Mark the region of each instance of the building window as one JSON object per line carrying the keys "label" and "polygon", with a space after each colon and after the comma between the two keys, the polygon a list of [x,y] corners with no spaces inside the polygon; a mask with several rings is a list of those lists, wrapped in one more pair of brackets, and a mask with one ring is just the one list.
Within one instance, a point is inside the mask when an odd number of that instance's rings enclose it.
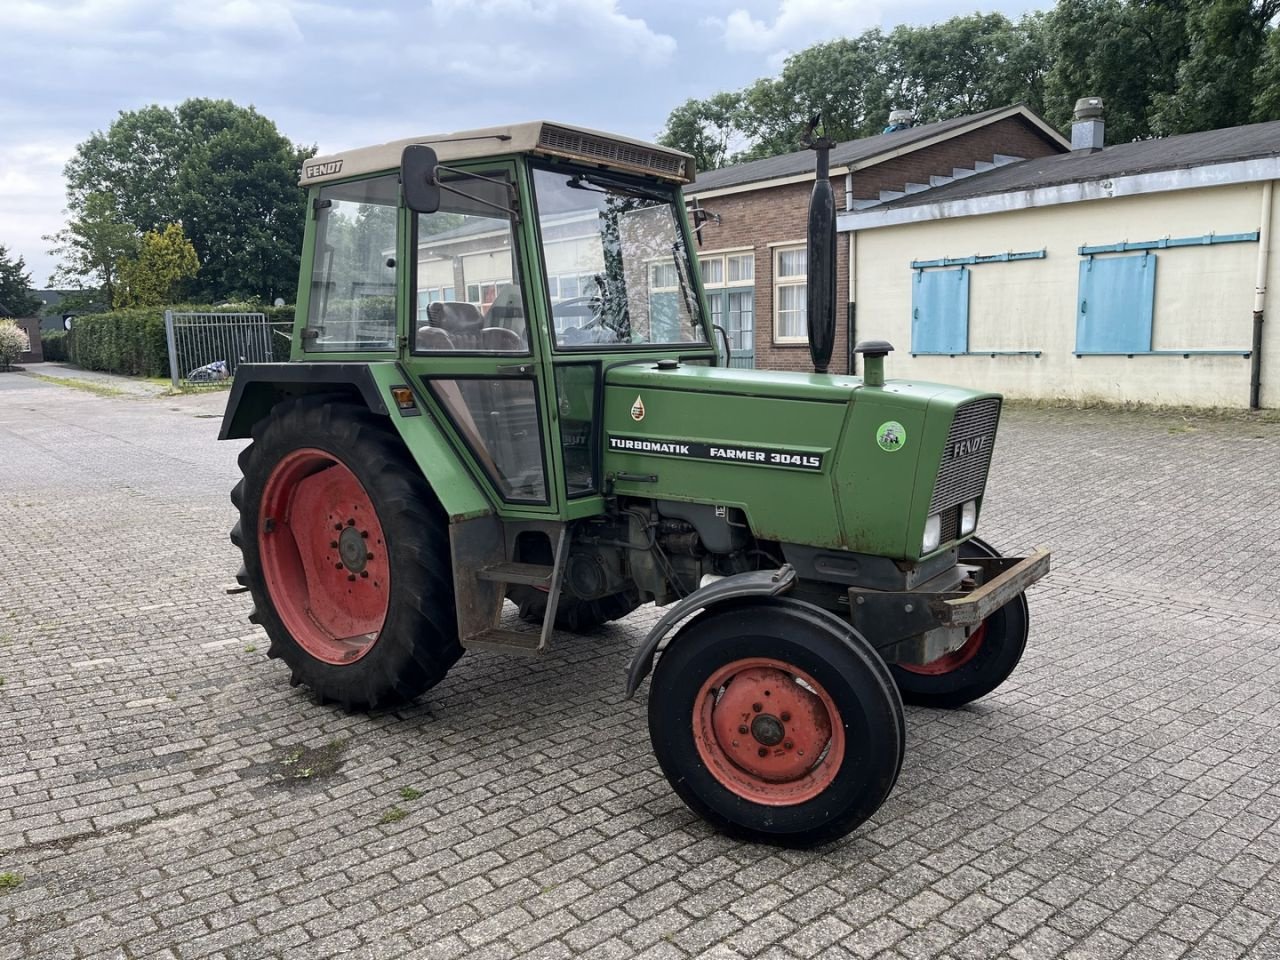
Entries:
{"label": "building window", "polygon": [[912,343],[911,350],[913,354],[965,354],[968,350],[969,303],[969,271],[963,267],[953,270],[915,270],[912,286]]}
{"label": "building window", "polygon": [[793,247],[779,247],[774,250],[774,339],[779,342],[802,342],[807,340],[806,299],[807,265],[805,246],[801,245]]}
{"label": "building window", "polygon": [[1145,254],[1108,258],[1089,257],[1080,263],[1078,296],[1076,354],[1098,353],[1127,354],[1151,352],[1152,346],[1153,314],[1157,258],[1155,254]]}
{"label": "building window", "polygon": [[729,342],[732,367],[751,368],[754,364],[754,252],[738,252],[704,254],[700,259],[703,282],[711,312],[712,322],[724,328]]}

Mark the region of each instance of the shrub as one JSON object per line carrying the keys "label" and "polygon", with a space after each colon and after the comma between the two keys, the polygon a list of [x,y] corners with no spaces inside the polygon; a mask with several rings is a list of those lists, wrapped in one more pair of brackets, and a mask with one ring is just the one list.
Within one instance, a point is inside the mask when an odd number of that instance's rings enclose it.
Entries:
{"label": "shrub", "polygon": [[65,331],[42,331],[41,337],[43,356],[46,361],[59,362],[64,362],[68,360],[68,339]]}
{"label": "shrub", "polygon": [[0,320],[0,371],[9,370],[27,349],[28,341],[25,333],[14,322],[7,320]]}

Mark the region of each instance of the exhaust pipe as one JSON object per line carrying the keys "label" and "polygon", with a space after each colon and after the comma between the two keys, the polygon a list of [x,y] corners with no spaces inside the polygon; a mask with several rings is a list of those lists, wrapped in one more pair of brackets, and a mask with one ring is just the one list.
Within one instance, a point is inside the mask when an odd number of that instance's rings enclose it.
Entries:
{"label": "exhaust pipe", "polygon": [[836,142],[825,136],[817,137],[814,132],[821,116],[815,114],[803,139],[804,146],[817,151],[816,178],[809,205],[807,240],[807,271],[806,316],[811,357],[815,373],[827,373],[834,343],[836,287],[836,229],[834,196],[829,176],[829,152]]}

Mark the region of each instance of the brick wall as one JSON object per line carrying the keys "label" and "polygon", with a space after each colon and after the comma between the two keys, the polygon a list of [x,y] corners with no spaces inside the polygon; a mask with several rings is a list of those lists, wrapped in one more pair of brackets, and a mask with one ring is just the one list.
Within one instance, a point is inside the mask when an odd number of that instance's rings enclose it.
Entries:
{"label": "brick wall", "polygon": [[931,175],[950,176],[955,167],[972,169],[976,161],[991,161],[994,155],[1001,154],[1029,159],[1062,152],[1060,148],[1046,140],[1042,134],[1020,117],[1009,117],[982,128],[883,162],[854,174],[853,195],[855,199],[878,199],[880,190],[902,191],[908,182],[928,184]]}
{"label": "brick wall", "polygon": [[[709,198],[700,201],[706,211],[720,215],[721,223],[708,222],[701,231],[701,251],[749,249],[755,253],[755,334],[756,368],[807,371],[813,369],[807,344],[777,343],[774,336],[773,271],[773,244],[805,241],[811,181]],[[1020,117],[1011,117],[854,173],[852,193],[855,199],[875,199],[881,190],[903,190],[907,181],[928,183],[930,175],[950,175],[954,167],[972,167],[977,160],[991,161],[995,153],[1029,158],[1062,152],[1030,124]],[[835,373],[848,373],[847,303],[848,299],[848,237],[841,233],[837,238],[837,304],[836,333],[830,370]],[[845,176],[832,177],[837,213],[845,206]]]}
{"label": "brick wall", "polygon": [[[756,367],[766,369],[811,371],[812,365],[807,342],[776,344],[773,334],[773,244],[805,241],[811,183],[800,183],[748,193],[708,199],[702,206],[721,217],[721,223],[708,222],[703,228],[701,251],[728,249],[751,249],[755,255],[755,337]],[[844,306],[848,298],[848,245],[846,237],[837,236],[837,329],[830,370],[837,373],[847,373],[847,333],[844,320]],[[837,212],[844,207],[844,177],[834,177],[833,183]]]}

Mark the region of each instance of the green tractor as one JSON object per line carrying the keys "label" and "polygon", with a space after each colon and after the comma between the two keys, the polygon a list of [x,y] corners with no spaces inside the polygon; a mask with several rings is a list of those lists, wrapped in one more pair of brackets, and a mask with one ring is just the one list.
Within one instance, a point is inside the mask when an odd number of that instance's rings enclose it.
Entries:
{"label": "green tractor", "polygon": [[711,321],[681,187],[695,178],[691,158],[674,150],[565,125],[537,122],[390,143],[307,161],[308,210],[290,362],[238,367],[220,437],[248,439],[232,499],[241,514],[231,536],[245,560],[240,574],[275,657],[321,701],[366,711],[408,702],[439,682],[468,648],[537,657],[558,629],[585,633],[650,601],[665,608],[635,652],[625,684],[628,696],[652,673],[647,718],[657,761],[680,798],[717,828],[743,838],[807,846],[847,834],[880,807],[898,778],[906,739],[902,702],[954,708],[991,692],[1015,669],[1028,635],[1025,589],[1048,570],[1048,553],[1006,559],[975,537],[1002,398],[942,385],[884,380],[885,342],[859,344],[865,376],[826,374],[834,332],[834,212],[823,141],[810,215],[807,311],[815,374],[730,369],[727,336]]}

